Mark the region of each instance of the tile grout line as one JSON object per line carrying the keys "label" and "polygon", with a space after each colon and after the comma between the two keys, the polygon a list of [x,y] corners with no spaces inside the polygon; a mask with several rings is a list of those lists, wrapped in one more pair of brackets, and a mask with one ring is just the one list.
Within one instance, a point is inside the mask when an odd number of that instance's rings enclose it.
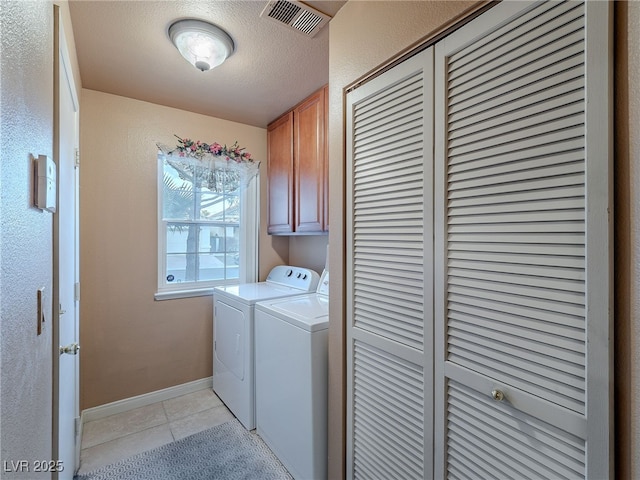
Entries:
{"label": "tile grout line", "polygon": [[[110,439],[102,441],[93,445],[89,447],[81,447],[81,452],[90,448],[105,444],[109,442],[124,438],[134,434],[140,433],[149,429],[161,426],[166,424],[169,427],[168,416],[164,407],[164,401],[155,403],[161,403],[162,411],[166,421],[155,424],[150,425],[146,424],[139,429],[135,431],[126,433]],[[171,433],[171,429],[169,428],[171,435],[173,439],[173,434]],[[155,404],[151,404],[150,406]],[[116,414],[115,416],[120,414]]]}
{"label": "tile grout line", "polygon": [[165,404],[165,400],[161,402],[163,410],[163,411],[167,420],[167,424],[169,431],[171,435],[172,441],[176,441],[175,435],[171,426],[171,424],[167,410]]}
{"label": "tile grout line", "polygon": [[[113,451],[114,443],[143,432],[166,425],[165,423],[158,423],[160,424],[148,426],[135,432],[131,432],[126,434],[81,450],[81,460],[79,472],[83,471],[83,464],[82,460],[84,452],[85,457],[89,456],[94,457],[95,453],[93,454],[87,453],[87,450],[101,446],[109,451]],[[165,445],[172,442],[171,441],[157,445],[141,451],[136,452],[132,454],[127,454],[121,455],[117,458],[113,459],[104,465],[99,465],[93,468],[100,468],[111,463],[114,463],[119,461]],[[174,438],[169,428],[169,430],[172,439]],[[112,445],[104,446],[112,442]]]}
{"label": "tile grout line", "polygon": [[[139,433],[141,433],[154,428],[160,427],[166,424],[168,426],[168,422],[163,422],[158,424],[150,425],[146,426],[140,429],[133,432],[126,433],[117,437],[112,438],[108,440],[97,443],[88,447],[81,448],[81,451],[85,451],[92,448],[123,439]],[[169,426],[170,433],[171,431]],[[173,433],[172,436],[173,439]]]}

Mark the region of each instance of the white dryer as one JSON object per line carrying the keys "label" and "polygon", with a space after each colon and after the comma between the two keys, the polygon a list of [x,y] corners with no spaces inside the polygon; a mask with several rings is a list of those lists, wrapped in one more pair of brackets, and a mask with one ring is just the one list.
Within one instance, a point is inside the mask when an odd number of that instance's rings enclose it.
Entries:
{"label": "white dryer", "polygon": [[213,390],[245,427],[250,430],[255,428],[254,329],[254,309],[256,302],[293,296],[315,291],[320,277],[314,270],[290,266],[278,266],[273,268],[264,282],[215,287],[213,294],[214,311],[213,318]]}
{"label": "white dryer", "polygon": [[296,480],[309,479],[324,480],[327,476],[327,413],[328,309],[328,294],[329,272],[325,268],[316,293],[285,299],[265,301],[256,304],[256,430]]}

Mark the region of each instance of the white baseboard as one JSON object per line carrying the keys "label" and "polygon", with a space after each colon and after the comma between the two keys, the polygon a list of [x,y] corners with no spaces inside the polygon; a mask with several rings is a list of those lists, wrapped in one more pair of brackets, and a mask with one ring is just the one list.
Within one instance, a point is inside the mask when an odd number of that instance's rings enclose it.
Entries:
{"label": "white baseboard", "polygon": [[159,402],[212,387],[212,376],[198,380],[156,391],[141,395],[86,409],[81,412],[81,425],[87,422],[97,420],[112,415],[125,412],[133,409]]}

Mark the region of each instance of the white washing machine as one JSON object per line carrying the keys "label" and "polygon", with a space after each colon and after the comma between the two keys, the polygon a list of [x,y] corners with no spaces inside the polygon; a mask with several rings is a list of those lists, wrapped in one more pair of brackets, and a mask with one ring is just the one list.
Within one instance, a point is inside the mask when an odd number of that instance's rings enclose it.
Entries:
{"label": "white washing machine", "polygon": [[277,266],[271,270],[265,282],[215,287],[213,294],[214,309],[213,320],[214,341],[213,354],[213,390],[245,427],[250,430],[255,428],[254,329],[254,309],[256,302],[263,300],[279,299],[316,291],[320,276],[314,271],[309,269],[290,266]]}
{"label": "white washing machine", "polygon": [[323,480],[327,478],[327,402],[328,292],[329,273],[325,268],[316,293],[285,299],[257,303],[255,312],[256,338],[256,425],[257,432],[296,480],[306,479]]}

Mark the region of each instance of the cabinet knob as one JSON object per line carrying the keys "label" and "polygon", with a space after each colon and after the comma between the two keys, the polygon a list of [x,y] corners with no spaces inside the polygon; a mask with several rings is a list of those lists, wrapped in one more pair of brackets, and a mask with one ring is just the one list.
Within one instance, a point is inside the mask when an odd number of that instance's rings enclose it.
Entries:
{"label": "cabinet knob", "polygon": [[491,393],[492,398],[497,401],[501,401],[504,400],[505,396],[503,392],[497,389],[493,389]]}

